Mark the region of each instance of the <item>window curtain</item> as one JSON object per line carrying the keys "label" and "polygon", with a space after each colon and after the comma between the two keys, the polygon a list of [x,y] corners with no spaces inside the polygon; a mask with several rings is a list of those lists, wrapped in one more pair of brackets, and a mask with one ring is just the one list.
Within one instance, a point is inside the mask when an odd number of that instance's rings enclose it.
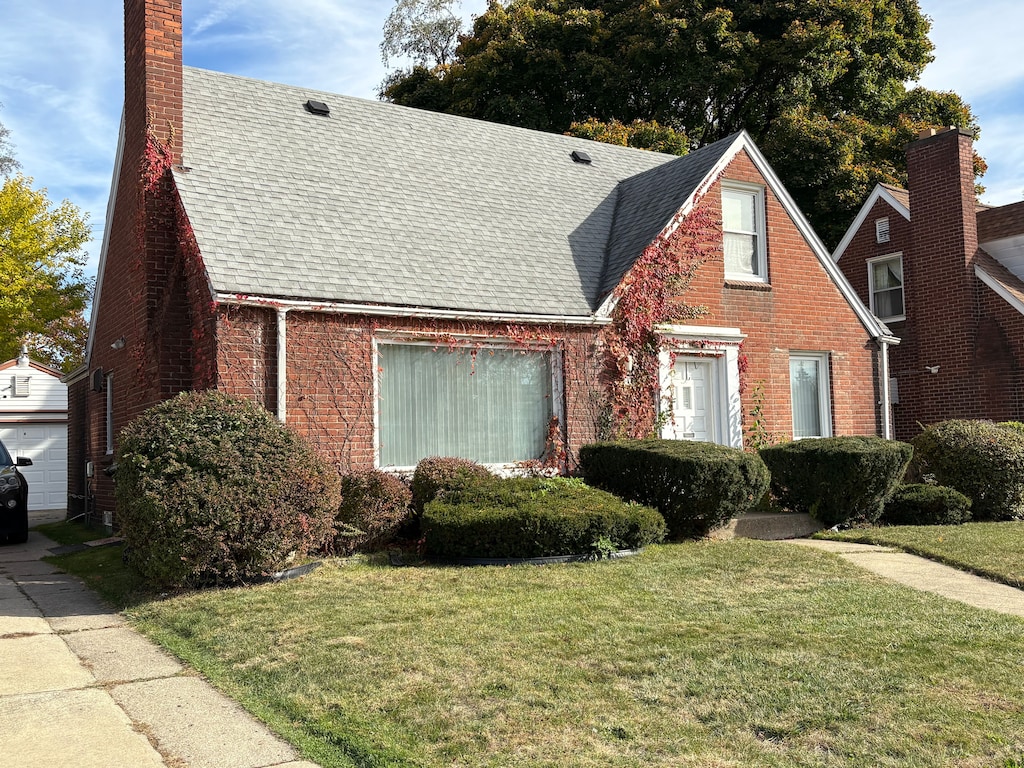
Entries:
{"label": "window curtain", "polygon": [[427,456],[457,456],[485,463],[507,463],[538,458],[543,454],[548,424],[552,415],[551,353],[510,349],[449,349],[422,345],[380,344],[379,431],[380,466],[411,467]]}

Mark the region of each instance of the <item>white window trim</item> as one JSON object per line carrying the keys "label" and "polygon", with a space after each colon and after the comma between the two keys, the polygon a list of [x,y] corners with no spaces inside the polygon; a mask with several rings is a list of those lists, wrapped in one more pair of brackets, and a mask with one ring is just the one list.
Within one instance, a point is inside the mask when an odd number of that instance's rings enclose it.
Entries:
{"label": "white window trim", "polygon": [[[727,180],[723,180],[721,184],[721,192],[732,191],[754,195],[755,232],[741,232],[741,234],[754,234],[757,245],[757,274],[725,272],[725,279],[732,281],[768,283],[769,279],[767,256],[767,229],[766,216],[765,189],[762,185]],[[737,230],[726,230],[723,216],[723,240],[724,233]]]}
{"label": "white window trim", "polygon": [[[895,252],[871,258],[866,261],[868,276],[868,287],[869,307],[872,313],[879,317],[883,322],[896,322],[903,321],[907,318],[905,314],[906,308],[905,274],[903,271],[903,256],[902,252]],[[892,260],[899,259],[903,281],[901,287],[903,295],[904,314],[885,317],[878,316],[875,306],[875,292],[873,268],[876,263]]]}
{"label": "white window trim", "polygon": [[[738,328],[672,325],[659,327],[658,332],[669,340],[669,347],[659,353],[659,379],[661,394],[658,401],[659,413],[673,414],[671,394],[675,377],[673,360],[692,358],[713,363],[712,382],[716,406],[713,416],[713,442],[739,448],[743,448],[742,407],[740,395],[739,357],[741,344],[746,337]],[[671,424],[662,426],[661,437],[671,438]]]}
{"label": "white window trim", "polygon": [[114,453],[114,435],[113,412],[113,384],[114,376],[112,372],[106,375],[105,387],[106,405],[105,417],[106,433],[106,454],[110,455]]}
{"label": "white window trim", "polygon": [[[373,381],[373,392],[374,402],[373,421],[374,467],[386,472],[401,475],[411,475],[416,466],[382,465],[380,461],[380,360],[379,349],[381,345],[423,346],[429,347],[448,346],[448,339],[455,338],[461,342],[457,346],[464,349],[476,348],[480,350],[497,349],[547,353],[551,355],[551,384],[552,416],[558,419],[560,425],[565,429],[564,408],[563,354],[562,348],[541,343],[533,344],[519,344],[507,339],[490,337],[483,341],[478,337],[446,334],[443,339],[415,334],[396,333],[382,331],[372,339]],[[520,467],[519,463],[484,464],[493,473],[504,476],[514,475]]]}
{"label": "white window trim", "polygon": [[[791,420],[793,439],[812,439],[816,437],[831,437],[833,433],[833,419],[831,395],[830,356],[829,352],[799,351],[789,351],[789,361],[798,360],[813,360],[819,363],[819,384],[818,399],[819,415],[823,434],[815,436],[796,437],[795,432],[795,416],[793,409],[792,394],[791,395]],[[790,392],[792,393],[792,375],[790,367]]]}

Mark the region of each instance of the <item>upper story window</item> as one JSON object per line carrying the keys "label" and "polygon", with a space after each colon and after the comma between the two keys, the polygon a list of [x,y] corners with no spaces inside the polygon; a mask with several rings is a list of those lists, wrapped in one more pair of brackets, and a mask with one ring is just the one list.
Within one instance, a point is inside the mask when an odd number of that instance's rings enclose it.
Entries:
{"label": "upper story window", "polygon": [[905,319],[902,258],[902,254],[892,254],[869,260],[868,265],[870,308],[873,313],[883,321],[901,321]]}
{"label": "upper story window", "polygon": [[876,242],[880,244],[890,242],[890,225],[888,216],[876,220],[875,224],[876,230]]}
{"label": "upper story window", "polygon": [[764,188],[756,185],[724,182],[722,188],[723,244],[726,279],[768,282],[766,250]]}

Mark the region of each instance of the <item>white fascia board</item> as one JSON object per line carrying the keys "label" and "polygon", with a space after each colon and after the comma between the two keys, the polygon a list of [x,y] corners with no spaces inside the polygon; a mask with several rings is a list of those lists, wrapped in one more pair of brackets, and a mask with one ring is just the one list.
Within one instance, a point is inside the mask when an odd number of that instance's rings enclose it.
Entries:
{"label": "white fascia board", "polygon": [[698,341],[708,341],[726,345],[739,345],[748,337],[740,329],[711,326],[692,326],[667,324],[657,326],[655,330],[660,334],[683,341],[687,340]]}
{"label": "white fascia board", "polygon": [[93,349],[101,296],[106,261],[112,229],[112,223],[117,197],[118,182],[120,177],[124,151],[125,133],[125,125],[124,110],[122,109],[117,147],[111,185],[106,212],[104,232],[101,247],[95,287],[90,313],[89,333],[86,347],[84,368],[88,370]]}
{"label": "white fascia board", "polygon": [[991,276],[979,265],[975,265],[975,274],[980,280],[1021,314],[1024,315],[1024,303],[1013,294],[1006,289],[1001,283]]}
{"label": "white fascia board", "polygon": [[881,199],[885,202],[905,219],[910,222],[910,210],[900,202],[882,184],[877,184],[860,209],[854,221],[847,230],[832,256],[833,261],[838,262],[849,245],[866,220],[875,203]]}
{"label": "white fascia board", "polygon": [[249,294],[215,293],[215,299],[219,304],[314,312],[329,314],[346,314],[385,317],[418,318],[458,321],[520,323],[536,325],[551,324],[555,325],[598,326],[607,325],[611,319],[591,315],[583,316],[450,310],[421,307],[411,307],[335,302],[318,302],[281,299]]}
{"label": "white fascia board", "polygon": [[[694,191],[688,196],[652,242],[668,238],[678,227],[682,221],[690,212],[695,202],[704,195],[732,161],[741,149],[747,145],[754,146],[746,130],[742,131],[700,182],[694,187]],[[598,318],[610,318],[616,304],[615,295],[615,289],[613,289],[595,313]]]}

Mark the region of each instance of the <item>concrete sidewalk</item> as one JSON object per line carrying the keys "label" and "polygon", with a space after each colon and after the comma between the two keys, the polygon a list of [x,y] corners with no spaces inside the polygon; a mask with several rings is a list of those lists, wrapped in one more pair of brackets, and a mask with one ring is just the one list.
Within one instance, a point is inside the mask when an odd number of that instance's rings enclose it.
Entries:
{"label": "concrete sidewalk", "polygon": [[125,624],[122,618],[105,607],[91,591],[74,578],[41,561],[55,544],[33,530],[26,545],[0,546],[0,752],[2,764],[28,768],[152,768],[318,768],[314,763],[299,760],[294,750],[206,682]]}
{"label": "concrete sidewalk", "polygon": [[930,592],[977,607],[1024,617],[1024,591],[968,573],[924,558],[886,547],[848,542],[825,540],[797,539],[789,542],[835,553],[848,561],[884,577],[919,590]]}

